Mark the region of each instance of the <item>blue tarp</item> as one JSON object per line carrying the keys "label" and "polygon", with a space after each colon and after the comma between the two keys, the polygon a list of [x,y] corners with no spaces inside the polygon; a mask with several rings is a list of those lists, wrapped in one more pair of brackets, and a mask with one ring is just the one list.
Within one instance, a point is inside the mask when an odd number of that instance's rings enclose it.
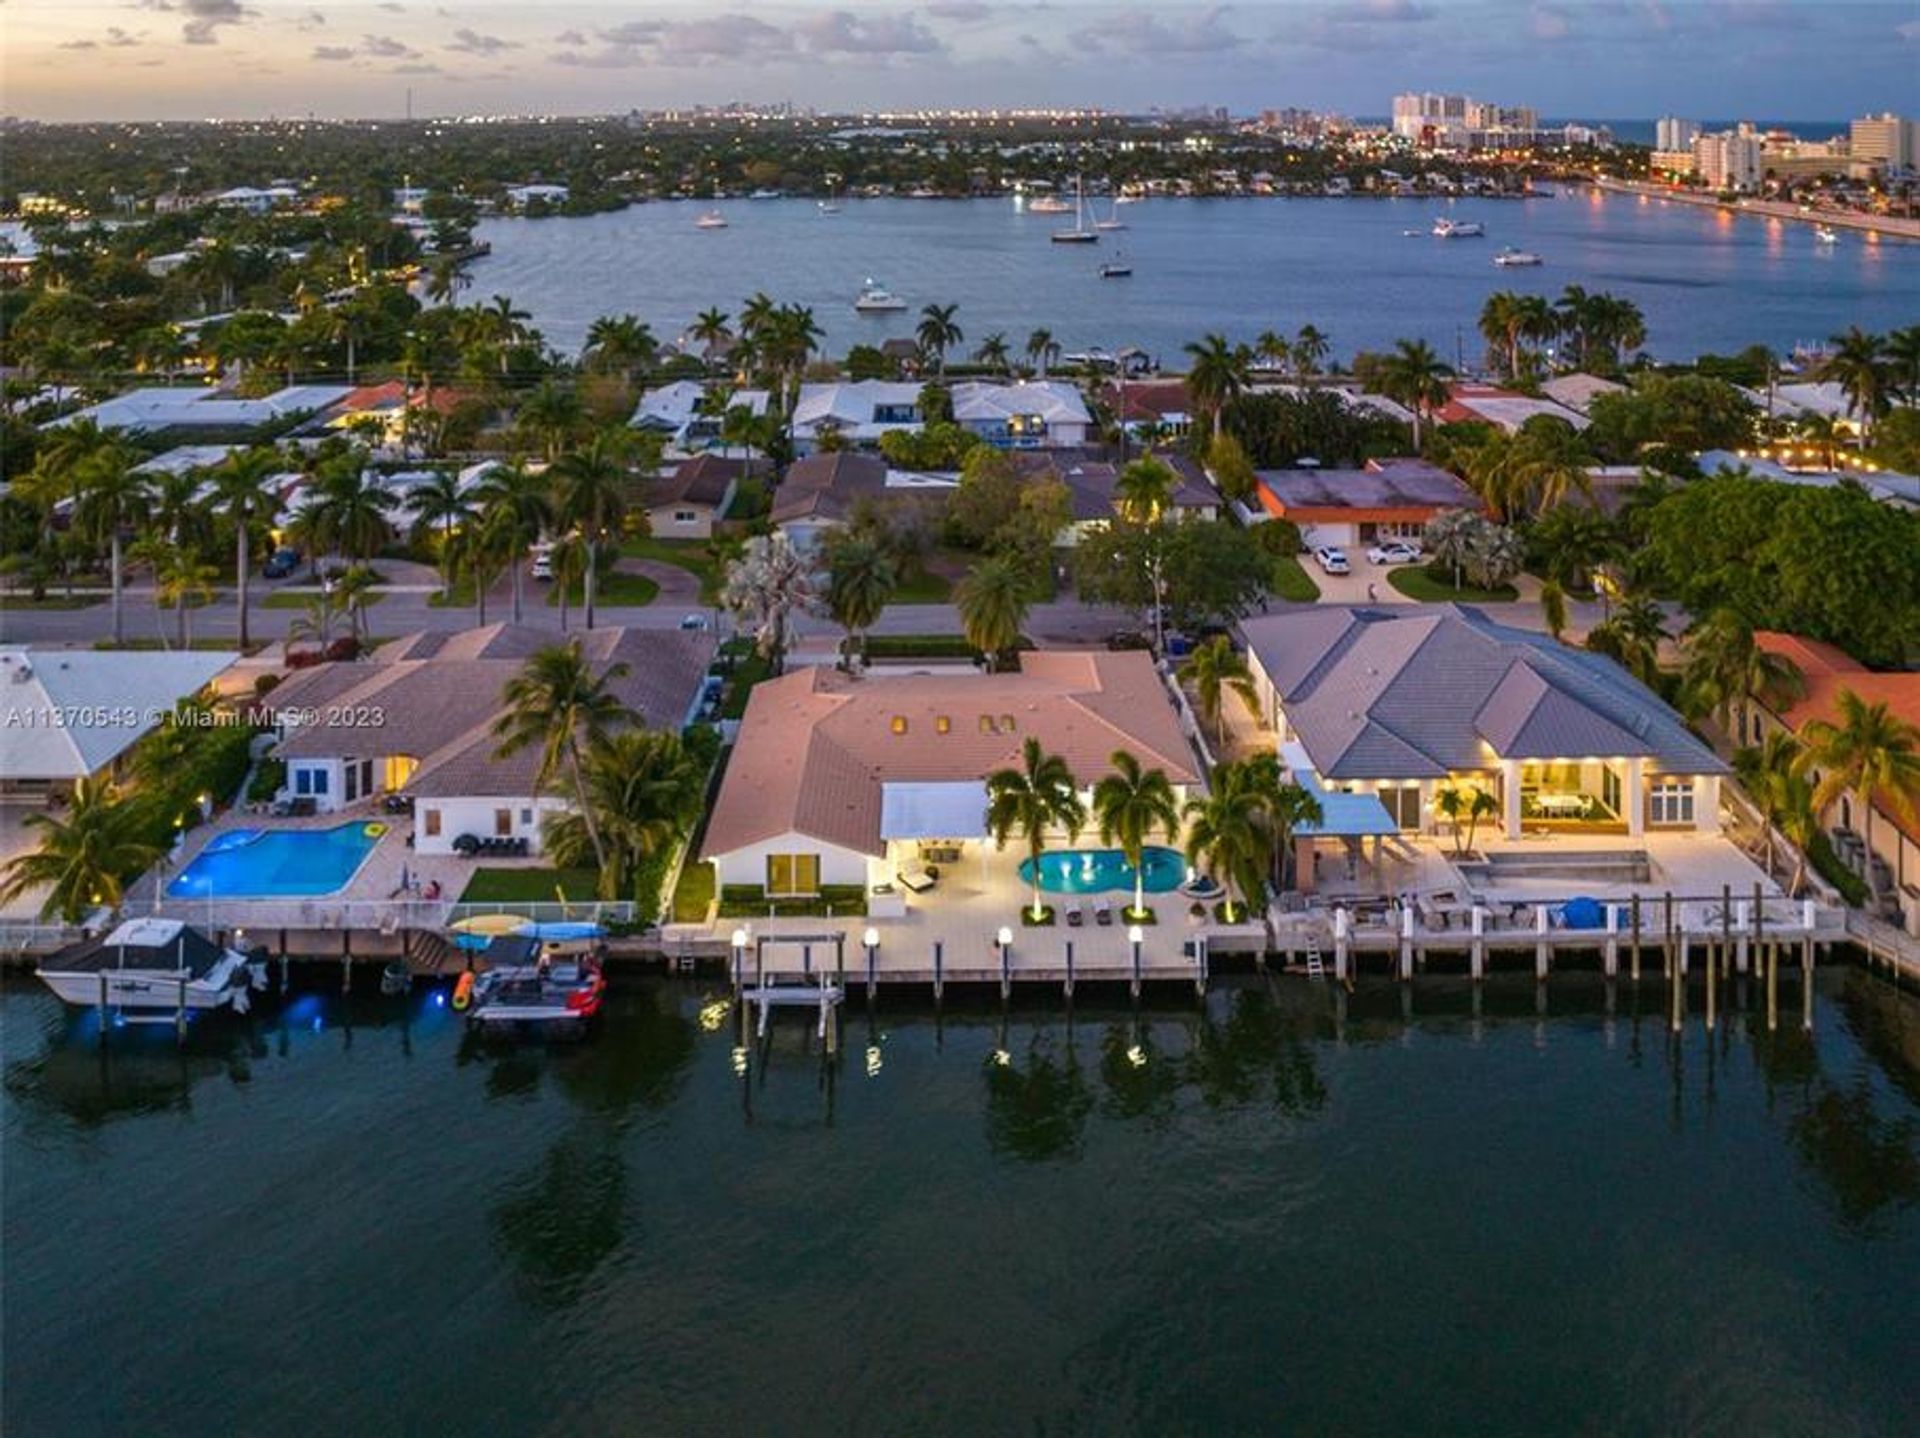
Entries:
{"label": "blue tarp", "polygon": [[1589,897],[1580,897],[1566,901],[1560,908],[1560,919],[1563,927],[1576,930],[1599,929],[1605,927],[1605,910],[1599,902]]}

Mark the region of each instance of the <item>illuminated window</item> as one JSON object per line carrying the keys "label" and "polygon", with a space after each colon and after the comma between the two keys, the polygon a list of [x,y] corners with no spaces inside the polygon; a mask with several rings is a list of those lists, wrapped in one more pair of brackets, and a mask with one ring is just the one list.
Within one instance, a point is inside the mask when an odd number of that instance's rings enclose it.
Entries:
{"label": "illuminated window", "polygon": [[891,721],[891,731],[896,735],[905,735],[908,731],[908,721],[905,716],[895,715]]}
{"label": "illuminated window", "polygon": [[979,727],[982,734],[993,734],[997,732],[997,727],[994,717],[988,714],[981,714],[979,718]]}
{"label": "illuminated window", "polygon": [[938,715],[935,721],[936,732],[943,735],[949,733],[951,728],[951,718],[946,715]]}
{"label": "illuminated window", "polygon": [[1007,714],[1002,714],[999,721],[1000,732],[1011,734],[1016,731],[1016,722],[1014,716]]}

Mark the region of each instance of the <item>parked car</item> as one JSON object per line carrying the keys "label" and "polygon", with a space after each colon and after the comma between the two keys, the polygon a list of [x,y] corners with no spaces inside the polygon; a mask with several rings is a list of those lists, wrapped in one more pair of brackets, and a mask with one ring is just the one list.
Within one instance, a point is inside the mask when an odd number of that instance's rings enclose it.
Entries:
{"label": "parked car", "polygon": [[1118,630],[1108,635],[1105,642],[1108,649],[1114,651],[1148,650],[1152,647],[1151,637],[1142,631],[1134,630]]}
{"label": "parked car", "polygon": [[551,581],[554,577],[551,548],[537,545],[532,551],[532,560],[529,571],[531,578],[541,581]]}
{"label": "parked car", "polygon": [[708,618],[704,615],[696,613],[690,613],[683,616],[679,623],[679,628],[684,631],[705,631],[709,626]]}
{"label": "parked car", "polygon": [[263,577],[272,580],[283,579],[293,574],[300,564],[301,557],[297,550],[285,547],[274,550],[267,558],[263,567]]}
{"label": "parked car", "polygon": [[1343,575],[1350,572],[1350,565],[1344,550],[1335,546],[1320,546],[1313,551],[1314,558],[1323,571],[1330,575]]}
{"label": "parked car", "polygon": [[1420,562],[1423,552],[1417,544],[1404,541],[1390,541],[1370,548],[1367,552],[1368,561],[1375,565],[1394,565]]}

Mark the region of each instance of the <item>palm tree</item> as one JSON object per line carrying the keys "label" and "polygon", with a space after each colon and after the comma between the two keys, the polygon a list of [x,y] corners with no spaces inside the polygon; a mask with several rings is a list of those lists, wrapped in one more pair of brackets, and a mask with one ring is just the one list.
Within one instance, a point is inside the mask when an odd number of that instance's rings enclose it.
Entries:
{"label": "palm tree", "polygon": [[1402,340],[1396,342],[1395,350],[1381,361],[1379,382],[1382,394],[1409,408],[1413,415],[1413,443],[1416,451],[1420,449],[1422,420],[1448,399],[1447,378],[1452,371],[1424,340]]}
{"label": "palm tree", "polygon": [[[1813,793],[1815,812],[1823,812],[1844,792],[1853,792],[1862,817],[1866,853],[1872,859],[1874,800],[1889,803],[1900,816],[1911,823],[1920,811],[1920,728],[1891,713],[1886,702],[1868,702],[1851,689],[1843,688],[1836,695],[1837,720],[1811,720],[1801,728],[1805,768],[1821,774]],[[1867,863],[1867,879],[1877,907],[1880,893],[1873,863]]]}
{"label": "palm tree", "polygon": [[883,545],[870,536],[854,535],[831,545],[827,557],[827,607],[831,616],[846,629],[846,663],[851,672],[855,638],[877,621],[897,585],[893,561]]}
{"label": "palm tree", "polygon": [[1155,522],[1169,506],[1178,476],[1164,461],[1148,456],[1127,464],[1116,479],[1114,493],[1115,504],[1122,516],[1138,525]]}
{"label": "palm tree", "polygon": [[1890,405],[1890,393],[1897,385],[1884,339],[1854,326],[1844,334],[1831,337],[1832,352],[1818,367],[1819,378],[1837,383],[1848,398],[1849,410],[1859,424],[1863,443],[1870,441],[1873,421],[1886,413]]}
{"label": "palm tree", "polygon": [[430,477],[409,491],[408,501],[413,514],[412,537],[415,544],[432,537],[436,540],[438,565],[441,574],[443,599],[450,593],[454,560],[454,540],[457,531],[475,520],[477,513],[473,499],[462,488],[458,474],[448,470],[434,470]]}
{"label": "palm tree", "polygon": [[1247,663],[1224,635],[1218,635],[1194,649],[1178,671],[1179,679],[1193,687],[1201,717],[1216,726],[1220,742],[1224,745],[1226,736],[1223,700],[1228,689],[1238,694],[1251,711],[1257,712],[1259,701]]}
{"label": "palm tree", "polygon": [[1264,750],[1242,762],[1241,766],[1262,801],[1264,820],[1269,830],[1272,863],[1271,870],[1276,886],[1284,887],[1297,829],[1302,825],[1323,823],[1324,812],[1318,799],[1308,790],[1293,780],[1274,750]]}
{"label": "palm tree", "polygon": [[716,307],[711,307],[698,314],[689,330],[689,335],[703,346],[703,357],[710,366],[717,353],[732,339],[728,314]]}
{"label": "palm tree", "polygon": [[582,584],[587,561],[584,544],[578,534],[567,532],[555,536],[548,553],[553,585],[558,594],[560,627],[563,634],[568,632],[571,597],[576,585]]}
{"label": "palm tree", "polygon": [[1895,385],[1904,396],[1909,404],[1920,405],[1920,324],[1913,324],[1887,334],[1884,347]]}
{"label": "palm tree", "polygon": [[1273,330],[1264,330],[1256,337],[1252,347],[1254,355],[1267,363],[1267,368],[1280,369],[1291,361],[1293,352],[1291,342],[1284,336]]}
{"label": "palm tree", "polygon": [[149,549],[154,565],[156,607],[175,609],[179,645],[184,650],[191,646],[189,611],[213,600],[217,569],[201,559],[195,551],[185,546],[158,544]]}
{"label": "palm tree", "polygon": [[809,557],[794,547],[782,531],[750,539],[738,559],[729,567],[721,597],[722,605],[752,627],[759,653],[777,666],[784,655],[789,621],[793,612],[814,607],[820,580]]}
{"label": "palm tree", "polygon": [[134,470],[139,456],[123,442],[115,439],[92,450],[74,466],[70,480],[75,497],[74,522],[81,534],[96,544],[103,541],[109,546],[113,641],[116,646],[123,642],[123,546],[126,533],[144,516],[150,489],[148,478]]}
{"label": "palm tree", "polygon": [[330,642],[333,619],[339,608],[336,595],[330,590],[322,594],[306,599],[302,613],[289,624],[288,633],[289,651],[294,640],[305,638],[312,640],[317,649],[324,651]]}
{"label": "palm tree", "polygon": [[103,777],[83,777],[75,783],[64,813],[32,812],[25,816],[23,825],[40,833],[38,848],[13,858],[0,882],[0,903],[10,903],[42,884],[50,888],[38,914],[43,920],[56,915],[73,923],[99,904],[117,912],[123,900],[125,882],[158,862],[165,850],[150,837],[154,827],[140,802],[125,798]]}
{"label": "palm tree", "polygon": [[1657,602],[1646,595],[1628,595],[1609,617],[1590,631],[1586,643],[1588,649],[1613,659],[1651,688],[1658,680],[1660,646],[1668,637],[1664,627],[1664,614]]}
{"label": "palm tree", "polygon": [[1686,633],[1684,682],[1688,705],[1696,713],[1719,713],[1736,744],[1748,742],[1748,707],[1756,699],[1776,705],[1804,693],[1804,678],[1797,666],[1785,655],[1765,649],[1756,642],[1754,628],[1738,610],[1724,605],[1695,623]]}
{"label": "palm tree", "polygon": [[1554,306],[1557,334],[1566,340],[1567,360],[1575,366],[1583,364],[1588,360],[1590,317],[1594,298],[1579,284],[1565,286]]}
{"label": "palm tree", "polygon": [[[1769,732],[1758,746],[1739,748],[1732,758],[1738,779],[1767,822],[1796,849],[1795,869],[1786,888],[1789,895],[1798,895],[1804,876],[1806,853],[1819,829],[1813,801],[1813,788],[1805,774],[1804,748],[1798,736],[1781,729]],[[1763,855],[1769,878],[1773,873],[1773,845],[1769,837]]]}
{"label": "palm tree", "polygon": [[1135,875],[1134,903],[1128,918],[1145,919],[1147,911],[1144,900],[1144,847],[1156,831],[1174,839],[1179,832],[1180,814],[1174,790],[1162,769],[1144,770],[1135,756],[1127,750],[1115,750],[1111,756],[1112,773],[1098,781],[1093,792],[1093,808],[1102,844],[1118,844]]}
{"label": "palm tree", "polygon": [[334,553],[364,561],[387,543],[391,533],[387,513],[395,497],[378,476],[364,468],[360,454],[349,452],[319,466],[310,498],[297,515],[293,527],[305,537],[309,554]]}
{"label": "palm tree", "polygon": [[1486,341],[1490,350],[1503,355],[1505,371],[1510,378],[1518,376],[1520,368],[1521,324],[1519,306],[1522,296],[1510,291],[1496,291],[1489,295],[1483,304],[1478,321],[1479,332]]}
{"label": "palm tree", "polygon": [[1010,373],[1010,351],[1004,334],[997,332],[987,335],[973,354],[975,362],[988,368]]}
{"label": "palm tree", "polygon": [[1215,768],[1210,792],[1189,800],[1184,811],[1188,827],[1184,852],[1190,864],[1205,866],[1225,887],[1225,918],[1228,923],[1236,922],[1234,895],[1236,891],[1250,903],[1259,896],[1271,858],[1271,832],[1265,819],[1265,804],[1255,772],[1243,765],[1230,763]]}
{"label": "palm tree", "polygon": [[954,318],[958,308],[957,304],[940,305],[928,304],[923,308],[916,332],[917,341],[922,351],[934,357],[938,378],[945,380],[945,359],[948,349],[963,343],[964,335]]}
{"label": "palm tree", "polygon": [[543,846],[551,862],[560,867],[583,867],[596,858],[586,817],[590,812],[604,842],[607,860],[599,871],[598,892],[602,899],[613,900],[630,891],[642,866],[677,843],[699,814],[705,778],[676,735],[633,728],[616,732],[588,745],[583,769],[585,802],[579,811],[549,815],[543,825]]}
{"label": "palm tree", "polygon": [[535,441],[549,463],[555,462],[569,442],[582,431],[587,419],[579,391],[572,386],[560,384],[545,379],[523,398],[515,417],[516,427]]}
{"label": "palm tree", "polygon": [[1618,370],[1621,360],[1621,351],[1637,349],[1645,344],[1647,333],[1643,313],[1633,301],[1606,292],[1589,297],[1585,318],[1587,359],[1594,346],[1604,350],[1608,368]]}
{"label": "palm tree", "polygon": [[1249,358],[1246,349],[1232,346],[1222,334],[1209,333],[1200,342],[1188,342],[1183,349],[1192,361],[1185,381],[1189,397],[1198,412],[1208,417],[1213,437],[1221,434],[1225,407],[1245,390],[1249,377]]}
{"label": "palm tree", "polygon": [[1447,784],[1435,794],[1434,809],[1452,824],[1456,855],[1464,855],[1472,851],[1479,823],[1497,813],[1500,805],[1491,792],[1477,785]]}
{"label": "palm tree", "polygon": [[658,344],[649,326],[632,314],[605,316],[595,320],[588,330],[585,356],[594,368],[618,371],[628,385],[632,385],[635,369],[652,367],[658,351]]}
{"label": "palm tree", "polygon": [[267,481],[286,469],[279,451],[270,446],[259,446],[231,453],[210,472],[216,502],[234,525],[236,541],[235,568],[238,605],[239,644],[244,651],[249,645],[250,542],[255,528],[272,517],[278,511],[279,497],[266,487]]}
{"label": "palm tree", "polygon": [[1309,323],[1302,326],[1296,334],[1292,352],[1297,379],[1308,380],[1317,375],[1323,362],[1330,352],[1330,342],[1327,336],[1315,326]]}
{"label": "palm tree", "polygon": [[582,763],[582,746],[605,739],[614,729],[634,723],[634,716],[609,687],[629,672],[626,663],[614,663],[595,675],[576,642],[542,649],[529,658],[520,673],[508,681],[502,693],[506,707],[491,731],[500,741],[494,753],[502,758],[533,747],[540,753],[535,782],[536,792],[548,787],[564,763],[571,775],[574,799],[598,867],[604,870],[608,859],[598,817],[588,798]]}
{"label": "palm tree", "polygon": [[457,256],[448,255],[435,258],[430,267],[425,293],[430,301],[441,304],[452,304],[457,298],[459,293],[470,281],[466,260]]}
{"label": "palm tree", "polygon": [[1037,328],[1029,334],[1025,347],[1025,353],[1029,361],[1035,366],[1037,377],[1045,380],[1048,367],[1059,355],[1060,348],[1049,329]]}
{"label": "palm tree", "polygon": [[512,569],[512,612],[515,625],[522,623],[524,557],[529,549],[554,522],[555,514],[546,478],[532,474],[521,465],[497,465],[475,489],[482,524],[499,545]]}
{"label": "palm tree", "polygon": [[531,318],[529,312],[516,308],[509,297],[495,294],[482,310],[492,341],[499,350],[499,373],[503,379],[508,375],[510,359],[514,349],[529,335],[525,322]]}
{"label": "palm tree", "polygon": [[997,847],[1003,849],[1009,836],[1018,831],[1026,842],[1030,857],[1033,898],[1032,917],[1036,923],[1046,917],[1040,894],[1040,862],[1049,828],[1065,828],[1071,840],[1076,840],[1087,818],[1074,778],[1063,757],[1046,752],[1037,738],[1028,737],[1022,748],[1022,766],[999,769],[987,777],[988,805],[986,821]]}
{"label": "palm tree", "polygon": [[1027,581],[1009,559],[997,557],[981,561],[957,585],[953,596],[968,642],[987,656],[989,668],[996,668],[999,658],[1017,646],[1029,603]]}
{"label": "palm tree", "polygon": [[626,508],[630,460],[633,453],[633,438],[625,426],[611,426],[596,433],[583,445],[562,455],[552,466],[551,474],[558,484],[558,510],[562,522],[579,529],[585,544],[585,625],[590,631],[595,625],[599,551],[610,533],[617,533]]}

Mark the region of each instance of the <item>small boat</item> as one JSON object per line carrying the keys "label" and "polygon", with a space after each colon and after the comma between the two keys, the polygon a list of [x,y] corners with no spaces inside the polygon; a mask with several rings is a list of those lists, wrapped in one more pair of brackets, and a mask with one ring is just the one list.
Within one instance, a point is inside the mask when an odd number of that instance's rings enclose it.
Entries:
{"label": "small boat", "polygon": [[251,955],[223,947],[178,920],[150,917],[125,921],[102,938],[88,939],[50,956],[38,964],[38,976],[64,1003],[85,1008],[108,1004],[133,1023],[171,1021],[181,1010],[202,1011],[228,1007],[241,1014],[249,1009],[249,990],[265,988],[266,972],[264,951]]}
{"label": "small boat", "polygon": [[1139,203],[1145,196],[1123,192],[1116,195],[1114,202],[1115,206]]}
{"label": "small boat", "polygon": [[714,230],[728,228],[728,222],[723,214],[717,208],[703,213],[695,220],[695,228],[706,230]]}
{"label": "small boat", "polygon": [[601,938],[606,933],[602,925],[591,921],[550,921],[530,923],[516,932],[518,936],[538,939],[545,942],[564,942]]}
{"label": "small boat", "polygon": [[841,213],[841,205],[830,200],[824,199],[816,203],[819,213],[826,215],[832,215]]}
{"label": "small boat", "polygon": [[1110,209],[1108,217],[1104,219],[1096,219],[1094,229],[1101,231],[1118,231],[1128,229],[1127,223],[1117,215],[1118,197],[1116,196],[1110,203]]}
{"label": "small boat", "polygon": [[860,293],[853,303],[854,311],[861,313],[884,313],[905,311],[908,307],[907,302],[887,289],[870,276],[865,282]]}
{"label": "small boat", "polygon": [[1102,264],[1099,269],[1099,276],[1104,279],[1128,277],[1133,276],[1133,268],[1130,261],[1123,259],[1117,259]]}
{"label": "small boat", "polygon": [[1087,227],[1084,214],[1084,199],[1080,178],[1076,176],[1073,212],[1075,217],[1072,228],[1053,231],[1049,239],[1055,244],[1089,244],[1098,242],[1098,232]]}
{"label": "small boat", "polygon": [[779,189],[759,188],[751,192],[747,198],[757,201],[783,198],[783,193]]}
{"label": "small boat", "polygon": [[1508,267],[1529,267],[1542,265],[1543,261],[1539,254],[1521,250],[1508,246],[1492,259],[1495,266]]}
{"label": "small boat", "polygon": [[606,985],[598,963],[586,955],[576,959],[553,960],[540,940],[523,936],[505,936],[495,939],[484,955],[486,967],[471,984],[468,1022],[478,1025],[526,1026],[574,1031],[596,1015],[601,1005]]}
{"label": "small boat", "polygon": [[1025,208],[1031,213],[1047,214],[1066,213],[1071,212],[1072,206],[1059,197],[1051,195],[1042,195],[1029,200]]}
{"label": "small boat", "polygon": [[1482,224],[1474,221],[1457,221],[1443,215],[1435,220],[1431,232],[1435,237],[1450,238],[1482,237],[1485,232]]}
{"label": "small boat", "polygon": [[509,935],[519,933],[531,925],[532,920],[524,915],[508,913],[490,913],[471,916],[457,921],[449,926],[450,931],[459,934],[487,936]]}
{"label": "small boat", "polygon": [[1824,245],[1831,245],[1836,244],[1839,238],[1838,232],[1831,227],[1823,224],[1816,227],[1815,236],[1817,243]]}

